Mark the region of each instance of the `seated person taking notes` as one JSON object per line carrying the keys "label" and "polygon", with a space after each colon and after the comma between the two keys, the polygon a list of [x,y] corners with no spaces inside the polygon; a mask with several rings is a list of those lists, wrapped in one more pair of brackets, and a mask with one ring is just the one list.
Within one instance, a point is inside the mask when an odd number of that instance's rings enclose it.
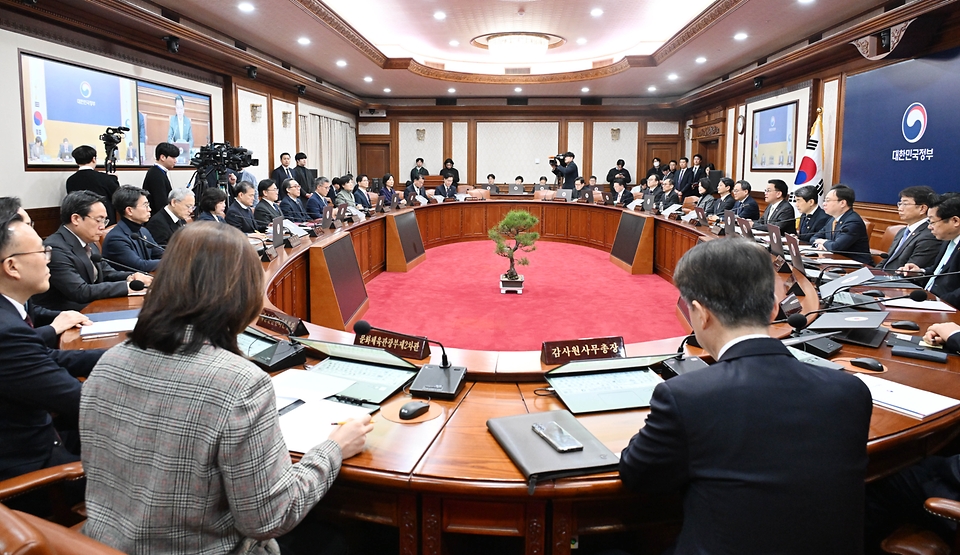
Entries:
{"label": "seated person taking notes", "polygon": [[427,192],[424,186],[424,181],[423,176],[418,176],[405,188],[404,195],[406,200],[411,201],[417,194],[425,199],[427,198]]}
{"label": "seated person taking notes", "polygon": [[444,178],[444,182],[435,189],[434,196],[439,199],[448,198],[455,198],[457,191],[457,187],[453,182],[453,175],[448,175]]}
{"label": "seated person taking notes", "polygon": [[[82,530],[86,535],[126,553],[206,553],[211,554],[322,553],[330,537],[302,539],[314,534],[315,521],[298,526],[333,485],[343,460],[360,453],[372,428],[369,416],[345,422],[293,464],[281,431],[271,377],[241,354],[236,336],[258,317],[263,305],[264,277],[262,265],[247,237],[232,227],[198,221],[175,234],[158,274],[158,286],[147,297],[129,339],[106,352],[84,385],[80,405],[82,460],[87,479],[86,498],[87,519]],[[194,263],[201,256],[205,264]]]}
{"label": "seated person taking notes", "polygon": [[122,218],[106,236],[103,242],[103,255],[109,261],[116,262],[120,269],[134,271],[151,272],[155,271],[163,254],[163,250],[157,246],[152,234],[144,225],[149,221],[151,212],[147,193],[141,188],[128,185],[120,187],[113,197],[113,204]]}
{"label": "seated person taking notes", "polygon": [[682,299],[689,307],[691,325],[701,346],[717,361],[708,368],[677,376],[655,386],[646,422],[622,453],[619,466],[621,480],[628,489],[651,493],[676,493],[684,497],[683,524],[673,553],[850,555],[862,553],[865,473],[872,400],[868,388],[853,375],[798,362],[781,342],[767,335],[777,282],[768,252],[746,239],[728,238],[699,244],[682,256],[673,275]]}
{"label": "seated person taking notes", "polygon": [[43,245],[52,247],[49,266],[50,272],[50,288],[32,299],[42,306],[56,310],[79,310],[94,300],[140,294],[129,287],[134,279],[149,287],[153,277],[139,273],[116,270],[103,260],[97,243],[103,235],[107,223],[106,210],[99,196],[87,191],[78,191],[67,195],[62,202],[60,214],[62,226],[45,240]]}
{"label": "seated person taking notes", "polygon": [[818,233],[813,235],[811,242],[820,250],[835,251],[853,260],[868,265],[872,265],[872,258],[865,225],[861,217],[853,209],[855,194],[851,188],[841,184],[837,184],[832,187],[825,197],[824,202],[824,210],[831,218]]}

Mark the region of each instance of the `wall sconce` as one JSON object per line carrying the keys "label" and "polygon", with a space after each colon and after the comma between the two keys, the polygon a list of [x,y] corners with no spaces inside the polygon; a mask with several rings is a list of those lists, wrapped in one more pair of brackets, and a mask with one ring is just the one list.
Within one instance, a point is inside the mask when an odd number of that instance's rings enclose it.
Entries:
{"label": "wall sconce", "polygon": [[283,128],[289,128],[292,124],[292,112],[288,111],[282,111],[282,124]]}
{"label": "wall sconce", "polygon": [[425,141],[425,134],[426,130],[424,129],[416,129],[416,132],[417,140],[421,142]]}
{"label": "wall sconce", "polygon": [[690,140],[692,136],[692,128],[687,126],[684,130],[684,137],[686,140]]}
{"label": "wall sconce", "polygon": [[260,104],[251,104],[250,107],[251,121],[256,122],[260,121],[262,116],[262,110],[263,106]]}
{"label": "wall sconce", "polygon": [[621,129],[619,128],[612,128],[610,129],[611,135],[611,141],[619,141],[620,139],[621,133]]}

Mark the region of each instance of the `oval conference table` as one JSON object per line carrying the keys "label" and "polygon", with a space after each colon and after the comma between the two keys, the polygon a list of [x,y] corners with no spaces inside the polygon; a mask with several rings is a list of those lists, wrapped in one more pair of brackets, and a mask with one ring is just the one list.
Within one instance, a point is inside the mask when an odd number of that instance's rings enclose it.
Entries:
{"label": "oval conference table", "polygon": [[[552,367],[541,364],[539,352],[483,351],[449,348],[450,363],[468,367],[467,384],[454,400],[431,400],[442,412],[437,418],[415,423],[398,423],[379,417],[363,453],[345,461],[336,484],[318,508],[338,518],[355,519],[397,528],[401,554],[442,554],[453,533],[516,537],[517,550],[527,554],[569,554],[572,540],[587,534],[630,531],[636,533],[676,525],[680,518],[680,496],[643,496],[625,491],[615,472],[539,483],[530,495],[524,478],[485,427],[488,418],[566,408],[556,397],[536,395],[535,390],[545,385],[541,374]],[[391,213],[394,218],[413,210],[424,248],[466,240],[486,240],[486,233],[511,209],[525,209],[538,217],[541,240],[569,242],[608,251],[614,250],[621,219],[642,218],[646,232],[636,249],[634,264],[612,263],[609,271],[653,272],[669,280],[680,256],[699,241],[717,239],[708,229],[657,216],[601,205],[538,201],[490,200],[433,204]],[[364,283],[386,270],[391,256],[390,215],[378,215],[279,251],[277,259],[263,264],[266,277],[265,305],[303,319],[311,338],[353,344],[354,335],[343,330],[362,315],[363,307],[332,327],[310,324],[311,313],[318,314],[332,299],[311,299],[311,250],[321,248],[349,233]],[[885,476],[939,450],[960,431],[960,409],[956,408],[919,420],[874,406],[870,429],[868,481]],[[872,356],[888,367],[883,378],[960,399],[960,359],[952,356],[946,365],[892,356],[890,346],[873,348],[845,345],[839,356]],[[643,424],[648,410],[630,410],[579,415],[578,420],[613,451],[619,453]],[[793,269],[791,274],[779,274],[779,299],[785,297],[785,278],[797,281],[805,293],[801,299],[804,313],[818,308],[817,291],[802,272]],[[923,331],[929,323],[960,320],[955,313],[893,310],[887,322],[906,319],[918,322]],[[682,337],[626,345],[627,356],[676,352]],[[83,341],[74,329],[63,335],[63,348],[107,348],[122,340],[122,336]],[[100,300],[87,307],[89,313],[140,307],[142,297]],[[771,336],[783,337],[791,331],[785,324],[770,327]],[[403,403],[402,391],[384,404]],[[706,356],[700,349],[687,346],[687,353]]]}

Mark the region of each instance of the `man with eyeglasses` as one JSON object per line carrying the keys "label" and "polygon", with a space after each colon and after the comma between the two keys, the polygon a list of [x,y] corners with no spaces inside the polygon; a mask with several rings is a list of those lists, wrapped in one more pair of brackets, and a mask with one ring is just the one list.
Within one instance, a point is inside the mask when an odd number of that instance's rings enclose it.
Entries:
{"label": "man with eyeglasses", "polygon": [[786,183],[778,178],[769,180],[764,192],[765,200],[768,204],[762,216],[752,226],[753,230],[767,231],[769,225],[776,225],[780,227],[782,233],[796,233],[796,218],[793,206],[787,201],[788,195],[788,188]]}
{"label": "man with eyeglasses", "polygon": [[136,186],[124,185],[113,195],[113,204],[121,215],[121,219],[107,235],[103,242],[103,252],[108,261],[118,263],[118,268],[130,270],[134,269],[145,272],[154,272],[159,265],[163,252],[148,229],[143,226],[150,220],[151,209],[146,192]]}
{"label": "man with eyeglasses", "polygon": [[131,282],[137,280],[147,287],[152,283],[152,277],[136,272],[116,270],[103,260],[97,243],[103,235],[109,221],[100,196],[88,191],[80,191],[66,195],[61,205],[61,227],[44,241],[44,245],[52,247],[50,270],[50,289],[34,298],[37,303],[47,308],[59,310],[80,310],[94,300],[140,294],[131,288]]}
{"label": "man with eyeglasses", "polygon": [[[80,350],[62,351],[50,348],[38,321],[34,321],[29,299],[50,287],[48,264],[50,250],[27,222],[25,211],[10,208],[8,202],[0,205],[0,259],[0,343],[3,347],[5,360],[0,367],[0,479],[6,479],[39,469],[79,460],[76,438],[68,432],[76,429],[81,388],[77,377],[88,375],[102,354],[102,350]],[[63,312],[54,318],[52,327],[61,330],[90,322],[80,314]],[[11,502],[31,512],[44,510],[41,501],[27,497]],[[56,428],[51,413],[58,415]],[[48,311],[44,315],[56,314]]]}
{"label": "man with eyeglasses", "polygon": [[928,225],[927,211],[937,195],[932,188],[925,186],[912,186],[900,191],[900,201],[896,204],[900,219],[907,225],[897,233],[890,246],[887,259],[881,264],[880,268],[891,270],[902,267],[911,262],[920,267],[926,267],[932,265],[941,246],[940,242],[933,234]]}
{"label": "man with eyeglasses", "polygon": [[928,208],[929,227],[935,237],[943,243],[933,263],[925,268],[910,262],[898,270],[910,273],[914,272],[926,276],[932,276],[927,283],[925,289],[936,295],[945,302],[960,309],[960,275],[940,275],[960,271],[960,255],[956,246],[960,240],[960,193],[948,193],[943,195]]}
{"label": "man with eyeglasses", "polygon": [[276,182],[272,179],[264,179],[259,182],[258,187],[258,191],[261,201],[256,206],[254,210],[254,215],[258,230],[262,232],[271,229],[274,218],[284,216],[278,203],[279,195],[279,188]]}
{"label": "man with eyeglasses", "polygon": [[838,183],[825,196],[823,206],[824,210],[831,218],[820,231],[812,236],[811,243],[821,250],[841,253],[851,259],[866,265],[872,265],[872,257],[865,225],[861,217],[853,209],[855,194],[852,188]]}
{"label": "man with eyeglasses", "polygon": [[301,186],[295,179],[288,179],[283,182],[283,188],[286,192],[286,196],[281,200],[280,205],[281,210],[285,218],[298,223],[308,221],[306,211],[300,198],[301,192]]}
{"label": "man with eyeglasses", "polygon": [[[188,188],[178,188],[171,191],[168,196],[168,202],[162,210],[157,210],[144,227],[149,230],[157,244],[165,247],[174,233],[186,225],[195,208],[195,194]],[[151,206],[152,211],[155,208]]]}

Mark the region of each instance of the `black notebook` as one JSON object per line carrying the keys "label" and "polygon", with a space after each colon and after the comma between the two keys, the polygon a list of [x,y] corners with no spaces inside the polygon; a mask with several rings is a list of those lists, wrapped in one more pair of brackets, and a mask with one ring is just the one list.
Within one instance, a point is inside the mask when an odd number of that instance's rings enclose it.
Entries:
{"label": "black notebook", "polygon": [[[488,419],[487,424],[488,429],[527,480],[531,496],[538,481],[606,472],[618,469],[619,458],[577,421],[573,414],[565,410],[548,411]],[[551,421],[555,422],[582,444],[583,450],[559,453],[533,430],[532,426],[537,423],[545,424]]]}

